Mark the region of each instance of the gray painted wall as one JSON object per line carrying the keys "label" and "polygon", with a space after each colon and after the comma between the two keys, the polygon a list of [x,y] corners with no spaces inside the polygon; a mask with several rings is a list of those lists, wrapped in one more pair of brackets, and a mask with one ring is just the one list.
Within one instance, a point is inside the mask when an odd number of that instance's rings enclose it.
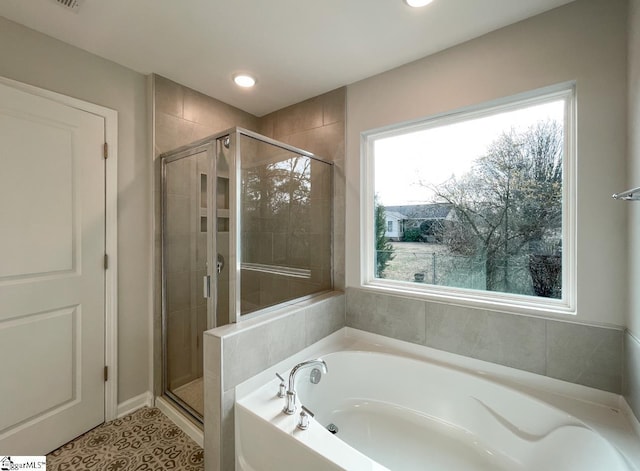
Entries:
{"label": "gray painted wall", "polygon": [[577,91],[577,313],[568,320],[581,323],[621,328],[625,325],[627,288],[627,218],[625,205],[611,199],[610,194],[626,187],[627,67],[627,0],[580,0],[496,31],[439,53],[348,86],[347,93],[347,213],[346,244],[348,248],[346,264],[347,287],[361,287],[360,261],[360,135],[364,131],[456,110],[563,82],[575,81]]}
{"label": "gray painted wall", "polygon": [[119,356],[118,375],[118,403],[122,402],[149,391],[149,326],[151,283],[150,275],[151,239],[151,203],[150,198],[151,168],[147,148],[147,134],[146,83],[143,75],[0,17],[0,75],[15,80],[113,109],[118,112],[118,233],[119,267],[118,352]]}
{"label": "gray painted wall", "polygon": [[[628,283],[629,287],[629,307],[627,323],[628,331],[625,337],[625,395],[636,416],[640,419],[640,293],[639,288],[640,284],[640,202],[626,202],[629,218],[629,250],[630,254]],[[629,173],[627,187],[632,188],[640,186],[640,0],[629,0],[629,7],[628,22],[629,27],[628,58],[629,107],[628,114],[629,119],[628,136],[628,165]]]}

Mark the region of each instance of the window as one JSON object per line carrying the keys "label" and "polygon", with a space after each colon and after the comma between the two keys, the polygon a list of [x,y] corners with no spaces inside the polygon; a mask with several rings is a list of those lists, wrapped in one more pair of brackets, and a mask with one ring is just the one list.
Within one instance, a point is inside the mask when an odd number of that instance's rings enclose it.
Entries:
{"label": "window", "polygon": [[392,222],[391,220],[387,222],[387,232],[393,232],[393,220]]}
{"label": "window", "polygon": [[[572,135],[573,117],[573,86],[519,97],[470,111],[451,114],[365,134],[366,151],[363,157],[368,225],[364,238],[363,282],[368,285],[481,301],[573,312],[574,248],[573,234],[574,220]],[[404,230],[400,238],[391,239],[376,227],[388,213],[402,216]],[[388,220],[388,233],[393,225]]]}

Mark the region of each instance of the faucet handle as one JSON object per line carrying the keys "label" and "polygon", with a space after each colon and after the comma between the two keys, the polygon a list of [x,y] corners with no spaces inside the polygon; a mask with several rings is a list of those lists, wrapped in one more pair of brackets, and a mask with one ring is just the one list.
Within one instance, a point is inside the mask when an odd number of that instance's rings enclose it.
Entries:
{"label": "faucet handle", "polygon": [[286,393],[286,403],[282,411],[288,415],[293,415],[297,407],[297,403],[296,399],[297,395],[295,391],[287,390]]}
{"label": "faucet handle", "polygon": [[285,380],[280,374],[276,372],[276,376],[280,379],[279,389],[277,395],[280,399],[285,397],[286,389]]}
{"label": "faucet handle", "polygon": [[301,409],[298,425],[297,423],[297,427],[301,430],[306,430],[308,429],[310,424],[309,419],[309,417],[314,417],[314,413],[313,413],[303,405],[301,405]]}

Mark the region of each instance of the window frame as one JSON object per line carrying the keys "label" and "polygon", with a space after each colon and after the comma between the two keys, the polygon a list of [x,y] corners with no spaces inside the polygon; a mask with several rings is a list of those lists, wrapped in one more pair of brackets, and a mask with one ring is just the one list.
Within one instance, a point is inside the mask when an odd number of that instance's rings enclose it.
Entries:
{"label": "window frame", "polygon": [[[577,176],[576,151],[576,82],[568,82],[496,100],[449,112],[442,113],[367,131],[361,133],[361,222],[360,226],[361,252],[360,287],[430,300],[494,309],[517,313],[576,315],[577,262],[576,241],[576,208],[577,204],[576,181]],[[374,200],[375,184],[374,145],[376,140],[405,134],[524,108],[525,107],[560,100],[565,100],[562,205],[562,299],[557,299],[418,283],[375,278],[375,235]]]}

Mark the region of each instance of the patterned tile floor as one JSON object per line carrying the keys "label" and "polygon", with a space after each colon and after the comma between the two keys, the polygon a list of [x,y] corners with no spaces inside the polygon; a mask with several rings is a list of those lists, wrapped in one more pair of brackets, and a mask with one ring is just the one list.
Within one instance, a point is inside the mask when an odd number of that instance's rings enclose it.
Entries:
{"label": "patterned tile floor", "polygon": [[64,471],[141,471],[155,470],[203,471],[204,467],[204,457],[203,450],[157,409],[144,407],[122,418],[104,424],[92,430],[47,455],[47,470]]}

